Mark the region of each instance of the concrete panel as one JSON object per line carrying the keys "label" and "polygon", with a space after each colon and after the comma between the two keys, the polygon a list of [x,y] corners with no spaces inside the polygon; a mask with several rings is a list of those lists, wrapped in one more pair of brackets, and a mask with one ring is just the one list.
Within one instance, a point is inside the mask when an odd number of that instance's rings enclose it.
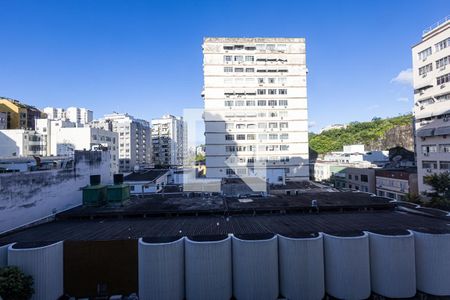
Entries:
{"label": "concrete panel", "polygon": [[8,249],[8,265],[18,266],[24,273],[33,276],[35,292],[31,299],[34,300],[55,300],[64,294],[63,275],[63,242],[56,242],[58,243],[41,245],[36,248],[36,244],[30,245],[26,243],[18,243],[11,245]]}
{"label": "concrete panel", "polygon": [[414,232],[416,263],[416,268],[417,290],[436,296],[450,296],[450,234],[439,234],[416,232]]}
{"label": "concrete panel", "polygon": [[0,268],[3,267],[7,266],[8,262],[8,248],[13,244],[5,244],[7,245],[0,246]]}
{"label": "concrete panel", "polygon": [[340,236],[324,234],[325,274],[326,290],[328,294],[336,298],[345,299],[365,299],[369,297],[371,293],[370,279],[369,246],[368,233],[361,233],[360,235],[352,236]]}
{"label": "concrete panel", "polygon": [[146,239],[140,238],[138,244],[138,253],[139,293],[139,299],[184,299],[184,238],[174,238]]}
{"label": "concrete panel", "polygon": [[313,237],[302,236],[294,237],[287,237],[278,235],[279,254],[280,290],[281,295],[288,299],[322,299],[325,293],[324,270],[323,243],[323,236],[321,233]]}
{"label": "concrete panel", "polygon": [[229,300],[232,296],[232,274],[231,237],[223,236],[216,236],[201,240],[193,238],[193,239],[186,238],[185,243],[185,268],[186,290],[186,299],[201,300],[218,299]]}
{"label": "concrete panel", "polygon": [[253,237],[241,236],[233,236],[232,246],[233,250],[233,293],[236,298],[240,300],[254,299],[255,300],[270,300],[277,299],[279,294],[278,277],[278,249],[277,236],[270,234],[263,234],[261,235],[253,235]]}
{"label": "concrete panel", "polygon": [[371,281],[372,291],[385,297],[394,298],[406,298],[413,297],[416,293],[415,253],[414,246],[414,238],[412,232],[406,231],[395,233],[381,233],[383,234],[369,232],[370,257],[371,277]]}

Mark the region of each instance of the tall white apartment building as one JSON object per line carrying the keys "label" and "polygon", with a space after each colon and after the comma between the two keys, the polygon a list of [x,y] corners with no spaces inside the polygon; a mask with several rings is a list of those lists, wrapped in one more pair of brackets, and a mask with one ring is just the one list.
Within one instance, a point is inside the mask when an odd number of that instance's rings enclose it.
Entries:
{"label": "tall white apartment building", "polygon": [[205,124],[206,159],[207,177],[216,178],[239,176],[251,176],[259,173],[259,169],[266,169],[268,178],[273,174],[279,174],[280,169],[289,179],[308,180],[309,176],[307,97],[306,78],[307,72],[305,42],[304,38],[205,38],[203,43],[204,65],[204,89],[203,94],[205,106],[204,118]]}
{"label": "tall white apartment building", "polygon": [[450,171],[450,19],[448,16],[446,19],[429,28],[423,32],[422,39],[418,44],[412,47],[413,63],[414,95],[415,136],[417,159],[419,192],[427,192],[432,188],[424,183],[424,176],[441,172]]}
{"label": "tall white apartment building", "polygon": [[47,107],[42,110],[47,114],[47,118],[53,120],[67,120],[76,124],[77,127],[81,127],[85,126],[90,123],[93,119],[93,113],[90,109],[75,107],[70,107],[66,109],[61,108]]}
{"label": "tall white apartment building", "polygon": [[127,172],[132,171],[136,168],[141,168],[150,166],[151,160],[150,125],[147,121],[135,118],[127,114],[112,113],[104,116],[104,118],[91,122],[91,126],[115,132],[118,134],[119,163],[119,170],[122,172]]}
{"label": "tall white apartment building", "polygon": [[165,115],[161,118],[151,120],[152,152],[152,156],[154,165],[167,166],[179,166],[183,165],[183,157],[186,145],[185,144],[185,133],[186,127],[182,117],[176,117],[172,115]]}

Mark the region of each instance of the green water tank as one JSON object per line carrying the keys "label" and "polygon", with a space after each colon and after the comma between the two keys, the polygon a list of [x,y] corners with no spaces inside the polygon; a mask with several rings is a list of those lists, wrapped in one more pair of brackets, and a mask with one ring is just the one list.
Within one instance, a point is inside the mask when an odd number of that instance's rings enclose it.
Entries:
{"label": "green water tank", "polygon": [[111,185],[107,187],[107,201],[109,205],[119,205],[123,203],[125,201],[130,199],[130,189],[129,185],[125,184],[114,184],[116,185]]}
{"label": "green water tank", "polygon": [[106,199],[107,193],[107,187],[103,185],[99,184],[97,185],[93,185],[87,186],[82,189],[83,193],[83,206],[100,206],[105,204],[107,197]]}

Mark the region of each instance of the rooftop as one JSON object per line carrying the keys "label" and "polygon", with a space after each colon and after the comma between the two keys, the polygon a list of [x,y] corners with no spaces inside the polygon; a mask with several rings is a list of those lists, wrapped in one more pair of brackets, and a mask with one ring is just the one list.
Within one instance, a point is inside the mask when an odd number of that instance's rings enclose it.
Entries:
{"label": "rooftop", "polygon": [[168,172],[168,170],[166,169],[151,169],[153,170],[148,170],[130,173],[130,174],[124,177],[124,181],[143,181],[147,182],[149,181],[153,181],[158,178],[164,174]]}
{"label": "rooftop", "polygon": [[450,22],[450,15],[449,15],[435,23],[427,28],[423,30],[423,32],[422,36],[424,37],[429,34],[436,29],[444,25],[449,22]]}

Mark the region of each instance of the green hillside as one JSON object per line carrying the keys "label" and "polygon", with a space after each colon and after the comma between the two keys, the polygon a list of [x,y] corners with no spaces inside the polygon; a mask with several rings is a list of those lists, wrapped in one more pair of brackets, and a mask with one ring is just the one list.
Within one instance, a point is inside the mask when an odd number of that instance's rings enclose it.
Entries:
{"label": "green hillside", "polygon": [[376,118],[369,122],[351,122],[346,128],[329,130],[319,134],[309,133],[309,145],[311,149],[319,154],[323,154],[332,151],[342,151],[343,145],[358,144],[371,145],[376,141],[384,138],[387,132],[392,129],[399,126],[411,126],[413,118],[411,114],[409,114],[386,119]]}

